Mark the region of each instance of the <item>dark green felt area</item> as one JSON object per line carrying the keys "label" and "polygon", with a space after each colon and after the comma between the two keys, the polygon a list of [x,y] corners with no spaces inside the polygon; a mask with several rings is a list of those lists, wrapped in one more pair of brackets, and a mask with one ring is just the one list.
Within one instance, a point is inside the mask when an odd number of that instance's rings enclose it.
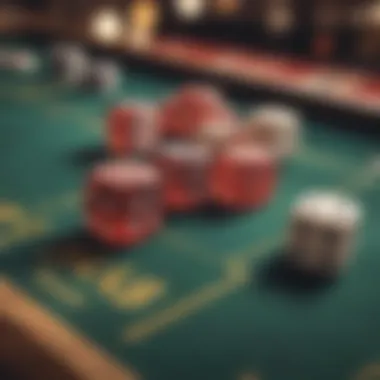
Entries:
{"label": "dark green felt area", "polygon": [[[104,158],[104,116],[109,106],[121,99],[161,101],[181,83],[170,79],[136,71],[128,71],[121,90],[107,97],[66,88],[48,77],[48,66],[36,75],[0,72],[0,267],[3,274],[41,303],[125,364],[131,366],[146,380],[321,380],[380,379],[380,182],[371,166],[380,143],[366,135],[334,129],[329,124],[306,122],[303,135],[304,144],[299,153],[280,170],[277,191],[271,203],[261,210],[237,215],[223,215],[209,210],[168,217],[163,230],[139,246],[123,251],[112,252],[88,239],[82,226],[81,191],[86,174],[95,163]],[[288,221],[289,208],[299,193],[316,187],[344,189],[358,198],[364,206],[365,222],[360,232],[354,260],[347,273],[335,283],[315,286],[290,278],[281,268],[278,261]],[[246,105],[230,102],[244,111]],[[44,58],[43,47],[36,50]]]}

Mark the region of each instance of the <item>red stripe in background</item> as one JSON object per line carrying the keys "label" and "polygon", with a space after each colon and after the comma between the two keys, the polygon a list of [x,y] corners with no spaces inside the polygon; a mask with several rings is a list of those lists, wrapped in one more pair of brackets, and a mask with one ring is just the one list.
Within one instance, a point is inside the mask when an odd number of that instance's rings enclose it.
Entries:
{"label": "red stripe in background", "polygon": [[185,66],[196,67],[207,71],[211,70],[237,78],[272,83],[276,83],[287,86],[292,89],[298,85],[306,83],[327,73],[337,73],[337,81],[346,81],[351,77],[355,79],[351,86],[352,92],[343,96],[359,102],[365,98],[372,101],[380,97],[380,77],[358,72],[341,67],[322,65],[300,60],[291,59],[286,57],[247,50],[216,43],[198,42],[190,39],[176,38],[159,39],[151,51],[158,58],[173,60]]}

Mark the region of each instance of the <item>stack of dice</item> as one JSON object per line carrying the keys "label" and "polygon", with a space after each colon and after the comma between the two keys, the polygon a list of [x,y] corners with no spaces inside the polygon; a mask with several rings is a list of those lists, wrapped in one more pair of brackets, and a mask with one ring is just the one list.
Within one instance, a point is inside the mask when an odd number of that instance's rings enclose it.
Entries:
{"label": "stack of dice", "polygon": [[[278,166],[285,160],[293,155],[299,143],[302,123],[301,115],[283,106],[269,105],[260,107],[242,122],[230,108],[226,99],[215,88],[199,84],[184,85],[178,92],[158,105],[147,103],[122,103],[111,109],[107,119],[107,145],[111,158],[94,169],[89,177],[86,193],[86,219],[89,230],[102,241],[112,245],[125,246],[138,243],[157,231],[162,225],[165,213],[191,211],[212,203],[231,211],[255,210],[266,205],[273,197],[278,179]],[[310,195],[295,205],[288,255],[295,264],[307,271],[322,271],[336,273],[348,256],[347,249],[348,238],[353,235],[360,215],[354,204],[340,197],[327,194],[319,197]]]}

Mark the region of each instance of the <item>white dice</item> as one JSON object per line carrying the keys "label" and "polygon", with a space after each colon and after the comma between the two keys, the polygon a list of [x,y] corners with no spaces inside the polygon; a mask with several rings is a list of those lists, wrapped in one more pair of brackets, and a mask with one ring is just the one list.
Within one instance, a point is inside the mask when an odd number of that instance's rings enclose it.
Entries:
{"label": "white dice", "polygon": [[349,198],[339,194],[331,192],[316,191],[304,195],[299,198],[293,208],[291,225],[288,240],[287,255],[291,262],[297,267],[305,272],[324,275],[336,275],[343,269],[349,261],[355,237],[362,215],[359,205]]}
{"label": "white dice", "polygon": [[264,146],[279,159],[284,159],[290,157],[296,150],[298,146],[300,138],[302,122],[302,118],[301,114],[294,110],[285,106],[275,104],[262,106],[253,111],[249,116],[245,126],[250,139]]}

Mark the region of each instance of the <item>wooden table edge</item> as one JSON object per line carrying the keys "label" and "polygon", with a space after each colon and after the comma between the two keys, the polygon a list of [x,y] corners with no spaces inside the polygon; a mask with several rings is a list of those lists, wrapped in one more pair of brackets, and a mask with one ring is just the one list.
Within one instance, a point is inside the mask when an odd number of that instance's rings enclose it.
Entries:
{"label": "wooden table edge", "polygon": [[[44,349],[52,360],[64,365],[73,374],[73,378],[83,380],[138,380],[139,376],[132,370],[124,367],[95,345],[83,337],[70,326],[47,310],[18,288],[8,279],[0,277],[0,326],[4,326],[4,322],[10,323],[22,332],[22,334]],[[0,344],[6,344],[6,342],[0,342]],[[0,330],[0,341],[2,334]]]}

